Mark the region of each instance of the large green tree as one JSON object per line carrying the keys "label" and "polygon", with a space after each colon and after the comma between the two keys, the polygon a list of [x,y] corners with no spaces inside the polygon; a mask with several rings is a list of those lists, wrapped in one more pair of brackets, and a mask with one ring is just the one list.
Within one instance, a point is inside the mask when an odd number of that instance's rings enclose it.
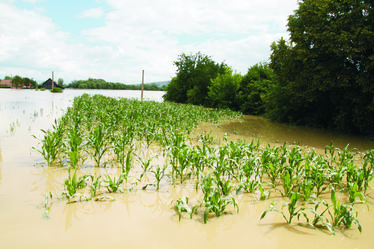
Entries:
{"label": "large green tree", "polygon": [[247,75],[245,75],[240,83],[240,87],[237,95],[238,103],[239,110],[245,114],[257,115],[261,115],[265,114],[266,107],[265,104],[267,100],[268,96],[269,89],[274,83],[274,74],[272,69],[266,64],[257,64],[248,69]]}
{"label": "large green tree", "polygon": [[235,73],[234,74],[232,69],[226,66],[226,72],[223,74],[219,74],[216,78],[211,80],[211,86],[208,87],[209,90],[208,95],[209,100],[212,107],[225,108],[234,109],[238,109],[237,99],[236,96],[241,82],[243,77],[239,74]]}
{"label": "large green tree", "polygon": [[167,92],[164,96],[164,100],[181,103],[189,103],[198,105],[209,106],[210,104],[208,96],[209,86],[211,86],[211,79],[215,79],[220,74],[224,74],[226,66],[224,63],[219,64],[215,62],[208,56],[198,52],[199,53],[187,55],[182,53],[174,63],[177,68],[177,75],[172,79],[167,88]]}
{"label": "large green tree", "polygon": [[[274,98],[272,114],[273,118],[277,115],[279,120],[301,124],[325,127],[365,134],[374,134],[374,24],[373,1],[339,0],[305,0],[299,2],[299,8],[289,17],[288,28],[290,32],[290,44],[286,44],[284,40],[272,45],[271,67],[273,68],[278,80],[278,85],[272,94]],[[278,96],[285,93],[286,97]]]}
{"label": "large green tree", "polygon": [[17,75],[13,77],[11,81],[13,85],[17,88],[23,84],[23,78]]}

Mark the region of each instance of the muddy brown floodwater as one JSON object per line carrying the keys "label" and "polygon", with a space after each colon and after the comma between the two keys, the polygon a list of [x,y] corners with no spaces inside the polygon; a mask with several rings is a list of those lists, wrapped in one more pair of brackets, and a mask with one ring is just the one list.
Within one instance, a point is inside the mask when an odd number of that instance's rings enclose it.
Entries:
{"label": "muddy brown floodwater", "polygon": [[[119,194],[111,194],[115,201],[101,202],[85,201],[69,204],[60,198],[67,172],[66,168],[42,167],[43,158],[31,148],[39,145],[31,135],[41,136],[40,129],[49,129],[54,119],[60,117],[71,103],[73,98],[85,92],[92,94],[102,94],[115,97],[140,97],[140,91],[83,91],[65,90],[63,94],[52,94],[48,92],[37,92],[29,90],[0,90],[0,248],[7,248],[236,248],[373,248],[374,220],[373,205],[369,202],[370,212],[364,204],[356,206],[364,232],[360,233],[356,228],[338,232],[335,237],[323,231],[310,229],[293,224],[287,225],[279,214],[269,213],[264,220],[260,221],[261,213],[267,209],[273,200],[259,201],[257,194],[242,194],[235,197],[240,209],[239,213],[232,211],[219,218],[213,218],[205,225],[199,216],[191,220],[183,217],[180,223],[172,202],[184,195],[193,197],[196,193],[193,185],[188,183],[174,188],[162,183],[159,192],[138,190]],[[212,134],[221,138],[227,132],[230,139],[259,139],[267,143],[281,144],[285,141],[324,150],[324,146],[332,141],[338,147],[343,147],[347,144],[362,151],[374,148],[374,142],[362,138],[324,131],[276,124],[259,117],[246,116],[242,121],[225,122],[218,125],[202,124],[197,131],[212,130]],[[50,219],[43,219],[45,193],[51,192],[53,197],[49,215]],[[145,98],[161,101],[162,92],[145,92]]]}

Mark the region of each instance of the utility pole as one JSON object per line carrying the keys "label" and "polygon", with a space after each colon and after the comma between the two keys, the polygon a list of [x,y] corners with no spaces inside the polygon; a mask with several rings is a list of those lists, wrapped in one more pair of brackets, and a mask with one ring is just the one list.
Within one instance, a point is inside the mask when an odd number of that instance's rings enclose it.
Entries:
{"label": "utility pole", "polygon": [[142,79],[141,94],[141,100],[143,100],[143,96],[144,84],[144,70],[142,70]]}
{"label": "utility pole", "polygon": [[52,71],[52,90],[54,87],[54,71]]}

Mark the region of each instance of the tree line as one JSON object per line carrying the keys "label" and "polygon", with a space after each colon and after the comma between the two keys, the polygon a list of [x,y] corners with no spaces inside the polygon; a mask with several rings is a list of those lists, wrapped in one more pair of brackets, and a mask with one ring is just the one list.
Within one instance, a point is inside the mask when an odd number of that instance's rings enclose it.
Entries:
{"label": "tree line", "polygon": [[248,114],[265,116],[275,121],[299,125],[331,129],[374,137],[374,24],[373,5],[372,1],[336,0],[305,0],[299,2],[299,7],[288,19],[288,29],[291,39],[287,41],[282,38],[271,45],[270,63],[259,63],[249,68],[245,75],[236,74],[226,63],[216,63],[211,57],[201,53],[191,54],[181,54],[174,63],[177,68],[176,76],[172,79],[167,88],[164,97],[166,101],[199,105],[217,108],[228,108]]}
{"label": "tree line", "polygon": [[[141,90],[141,84],[134,84],[132,85],[128,84],[107,82],[102,79],[96,79],[90,78],[86,80],[75,80],[68,84],[64,86],[64,81],[61,77],[55,82],[59,85],[67,88],[84,89],[100,89],[123,90]],[[27,86],[33,89],[36,88],[40,88],[42,84],[39,84],[34,80],[27,77],[22,77],[17,75],[13,77],[5,76],[4,80],[11,80],[11,83],[17,88],[24,86]],[[143,89],[150,91],[162,91],[166,90],[166,85],[159,86],[155,83],[145,83]]]}
{"label": "tree line", "polygon": [[[86,89],[103,89],[122,90],[141,90],[141,84],[134,84],[132,85],[128,84],[108,82],[102,79],[96,79],[90,78],[86,80],[76,80],[71,82],[71,83],[66,86],[67,88]],[[147,83],[145,84],[144,85],[144,90],[155,91],[161,91],[165,90],[166,86],[159,86],[155,83]]]}
{"label": "tree line", "polygon": [[22,77],[17,75],[13,77],[7,76],[4,77],[4,80],[11,80],[11,83],[15,88],[19,88],[25,86],[31,88],[36,88],[38,85],[36,81],[27,77]]}

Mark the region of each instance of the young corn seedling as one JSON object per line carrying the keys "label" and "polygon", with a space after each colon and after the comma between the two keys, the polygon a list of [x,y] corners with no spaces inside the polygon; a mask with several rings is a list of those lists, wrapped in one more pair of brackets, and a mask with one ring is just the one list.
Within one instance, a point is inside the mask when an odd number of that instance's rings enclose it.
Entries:
{"label": "young corn seedling", "polygon": [[85,196],[85,195],[77,193],[78,190],[86,187],[87,186],[87,182],[92,176],[87,174],[83,175],[78,178],[77,175],[77,170],[75,170],[73,175],[71,177],[71,167],[69,167],[68,170],[68,180],[67,178],[64,182],[67,192],[62,192],[62,197],[65,196],[68,200],[68,204],[72,198],[76,196],[81,198],[90,199]]}
{"label": "young corn seedling", "polygon": [[[57,157],[61,150],[63,145],[63,130],[61,125],[58,125],[56,120],[55,119],[55,124],[53,125],[53,129],[57,131],[49,131],[41,130],[44,134],[44,139],[42,140],[38,140],[42,143],[42,147],[40,151],[34,147],[31,147],[34,149],[38,151],[43,157],[46,161],[49,167],[52,163],[56,161]],[[35,135],[32,136],[37,139]]]}
{"label": "young corn seedling", "polygon": [[125,173],[121,173],[117,181],[114,176],[112,179],[109,174],[106,174],[107,180],[103,180],[108,184],[106,187],[110,193],[114,192],[113,193],[118,191],[123,192],[122,188],[120,188],[120,186],[126,178],[126,174]]}
{"label": "young corn seedling", "polygon": [[163,166],[162,168],[158,165],[156,165],[154,170],[150,171],[154,174],[154,176],[156,179],[156,189],[158,192],[160,184],[160,183],[163,178],[165,175],[165,170],[167,169],[167,165]]}
{"label": "young corn seedling", "polygon": [[290,196],[292,193],[294,186],[294,181],[298,181],[297,180],[296,176],[295,178],[286,170],[284,174],[282,174],[281,179],[282,179],[282,183],[284,192],[281,194],[284,196]]}
{"label": "young corn seedling", "polygon": [[74,128],[70,131],[69,138],[69,142],[68,140],[69,146],[68,154],[70,161],[70,166],[74,168],[78,165],[79,160],[81,159],[82,150],[83,144],[82,146],[83,140],[83,136],[81,132],[81,131],[78,130],[78,128]]}
{"label": "young corn seedling", "polygon": [[[259,187],[260,183],[259,181],[255,179],[253,180],[248,180],[248,179],[244,182],[240,182],[236,191],[237,193],[243,189],[243,190],[248,192],[250,193],[254,193]],[[266,196],[263,198],[266,199]]]}
{"label": "young corn seedling", "polygon": [[92,181],[91,190],[91,195],[90,199],[91,199],[96,196],[97,192],[100,188],[103,181],[103,179],[101,179],[102,175],[99,175],[95,180],[94,176],[91,177]]}
{"label": "young corn seedling", "polygon": [[268,190],[266,191],[263,186],[262,183],[259,183],[258,188],[260,192],[261,196],[260,195],[260,200],[266,200],[266,198],[270,198],[271,192],[271,190]]}
{"label": "young corn seedling", "polygon": [[115,151],[117,161],[118,161],[122,168],[124,168],[125,164],[130,152],[133,150],[134,130],[134,126],[129,124],[127,125],[129,126],[124,127],[117,132],[115,133],[112,132],[110,137],[114,147],[114,153]]}
{"label": "young corn seedling", "polygon": [[[301,196],[299,192],[293,192],[291,196],[290,197],[290,202],[288,202],[284,203],[281,210],[277,209],[274,204],[275,203],[272,203],[271,208],[263,212],[262,217],[261,215],[261,220],[270,212],[276,212],[281,213],[283,217],[289,225],[291,223],[293,218],[295,217],[299,218],[305,209],[304,205],[303,204],[299,205],[297,205],[298,200],[299,202],[300,196]],[[283,210],[286,206],[288,210],[288,217],[287,214]]]}
{"label": "young corn seedling", "polygon": [[51,206],[52,198],[52,194],[53,193],[49,192],[45,194],[44,211],[44,212],[43,218],[45,219],[49,219],[49,214]]}
{"label": "young corn seedling", "polygon": [[349,198],[349,202],[351,203],[355,203],[356,202],[356,198],[359,197],[362,203],[364,200],[364,195],[361,191],[360,193],[357,182],[353,183],[354,182],[350,182],[346,184],[348,185]]}
{"label": "young corn seedling", "polygon": [[215,175],[217,184],[223,195],[226,196],[231,192],[232,186],[230,186],[230,181],[229,179],[225,180],[223,176],[221,176],[221,172],[215,171],[214,174]]}
{"label": "young corn seedling", "polygon": [[214,212],[216,216],[216,217],[220,217],[224,212],[227,206],[229,205],[233,205],[237,210],[237,212],[239,212],[239,208],[235,201],[235,197],[229,197],[227,196],[222,198],[221,194],[220,192],[216,190],[212,195],[206,198],[206,200],[203,200],[202,205],[206,207],[204,214],[204,223],[207,223],[207,221],[209,213]]}
{"label": "young corn seedling", "polygon": [[[310,200],[312,201],[308,201],[304,204],[310,204],[314,205],[314,208],[310,208],[306,209],[309,210],[314,216],[313,220],[312,220],[308,217],[307,213],[303,213],[303,215],[306,220],[306,222],[302,223],[298,223],[301,225],[308,225],[314,228],[324,228],[328,229],[331,233],[331,234],[335,235],[335,232],[333,226],[325,216],[325,213],[329,210],[329,206],[327,202],[324,200],[319,201],[319,202],[314,201]],[[320,214],[318,210],[320,206],[324,206],[324,209]]]}
{"label": "young corn seedling", "polygon": [[99,124],[90,132],[88,140],[88,146],[93,150],[93,154],[92,156],[95,161],[97,166],[100,167],[101,165],[101,160],[108,149],[106,138],[107,137],[105,129],[103,125]]}
{"label": "young corn seedling", "polygon": [[280,175],[281,170],[282,170],[279,165],[275,164],[271,163],[273,162],[268,162],[268,164],[266,166],[266,171],[271,181],[272,185],[275,190],[276,186],[276,181]]}
{"label": "young corn seedling", "polygon": [[151,166],[151,162],[153,159],[159,157],[156,155],[152,157],[147,160],[143,160],[142,157],[141,157],[137,155],[138,159],[138,161],[140,164],[143,170],[143,172],[141,174],[139,179],[137,180],[140,182],[146,173],[150,172]]}
{"label": "young corn seedling", "polygon": [[200,204],[200,207],[205,207],[204,218],[204,223],[207,223],[209,213],[214,212],[217,217],[221,216],[228,205],[233,205],[239,213],[239,208],[235,201],[234,197],[229,197],[227,196],[222,198],[221,193],[217,184],[211,176],[212,175],[208,174],[202,178],[201,186],[204,197]]}
{"label": "young corn seedling", "polygon": [[302,190],[303,194],[304,201],[308,201],[311,196],[313,195],[314,183],[308,179],[305,179],[299,183],[299,191]]}
{"label": "young corn seedling", "polygon": [[181,219],[182,213],[186,212],[187,213],[189,214],[191,220],[193,215],[197,210],[197,208],[198,207],[194,206],[191,208],[188,204],[189,200],[188,197],[182,197],[175,202],[177,202],[176,206],[179,218],[179,222]]}
{"label": "young corn seedling", "polygon": [[339,226],[344,225],[345,228],[351,228],[353,222],[357,225],[359,231],[362,232],[362,228],[359,222],[356,217],[357,217],[358,213],[359,212],[355,211],[351,205],[346,205],[340,204],[340,203],[336,198],[335,188],[332,188],[331,193],[331,199],[333,206],[333,212],[329,211],[328,211],[331,218],[331,223],[334,228]]}

